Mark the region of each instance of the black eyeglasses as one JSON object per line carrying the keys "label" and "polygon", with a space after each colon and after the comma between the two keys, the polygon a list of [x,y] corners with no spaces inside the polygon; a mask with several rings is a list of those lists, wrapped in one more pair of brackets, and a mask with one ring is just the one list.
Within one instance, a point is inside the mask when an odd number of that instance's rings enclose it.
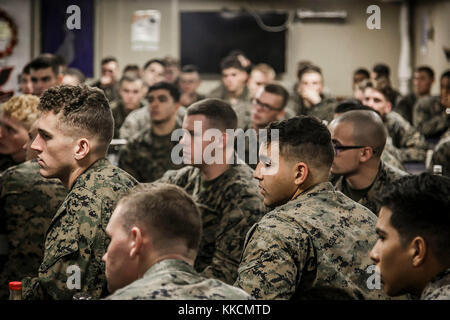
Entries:
{"label": "black eyeglasses", "polygon": [[[334,141],[332,142],[335,153],[335,155],[337,155],[339,151],[343,151],[347,150],[363,148],[368,147],[366,146],[349,146],[337,145]],[[372,149],[373,154],[377,153],[375,149],[371,147]]]}
{"label": "black eyeglasses", "polygon": [[253,100],[252,98],[252,103],[256,105],[258,105],[262,107],[267,111],[280,111],[284,108],[275,108],[267,104],[263,103],[258,99],[254,98]]}

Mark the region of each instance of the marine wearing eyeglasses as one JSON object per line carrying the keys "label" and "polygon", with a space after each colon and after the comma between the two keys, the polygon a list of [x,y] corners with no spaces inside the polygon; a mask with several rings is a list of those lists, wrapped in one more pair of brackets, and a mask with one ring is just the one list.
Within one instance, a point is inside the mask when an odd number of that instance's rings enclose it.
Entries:
{"label": "marine wearing eyeglasses", "polygon": [[[252,100],[250,119],[243,129],[245,132],[249,129],[255,129],[250,134],[255,135],[254,139],[257,139],[259,130],[264,128],[273,121],[282,120],[286,118],[285,108],[288,102],[289,94],[283,86],[273,83],[264,85],[256,92],[255,96]],[[250,161],[249,149],[249,141],[253,140],[246,140],[246,147],[245,162],[250,165],[254,169],[257,163],[258,162]],[[258,149],[255,151],[258,153]],[[257,147],[259,147],[258,143]]]}
{"label": "marine wearing eyeglasses", "polygon": [[375,200],[375,194],[382,191],[395,180],[407,173],[385,163],[380,159],[386,142],[387,133],[380,116],[371,111],[358,110],[347,112],[342,115],[331,122],[329,126],[335,155],[331,170],[332,175],[340,175],[339,179],[335,180],[335,189],[342,192],[353,200],[367,207],[373,212],[377,214],[380,209]]}

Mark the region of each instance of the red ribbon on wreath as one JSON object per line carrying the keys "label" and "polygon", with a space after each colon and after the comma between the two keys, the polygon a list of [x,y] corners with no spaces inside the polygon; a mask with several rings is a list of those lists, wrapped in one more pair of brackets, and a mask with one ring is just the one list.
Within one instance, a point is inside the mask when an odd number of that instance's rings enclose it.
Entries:
{"label": "red ribbon on wreath", "polygon": [[3,58],[12,54],[14,48],[17,43],[17,27],[13,20],[12,19],[4,10],[0,9],[0,20],[5,20],[8,24],[10,28],[12,35],[10,40],[8,44],[5,49],[6,50],[0,51],[0,58]]}

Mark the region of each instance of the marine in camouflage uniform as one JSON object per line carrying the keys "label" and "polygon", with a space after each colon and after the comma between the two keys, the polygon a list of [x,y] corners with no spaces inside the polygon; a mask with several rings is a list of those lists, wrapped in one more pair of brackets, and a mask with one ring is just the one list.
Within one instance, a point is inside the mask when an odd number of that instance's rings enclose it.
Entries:
{"label": "marine in camouflage uniform", "polygon": [[18,281],[27,276],[35,276],[44,256],[44,249],[45,233],[53,217],[67,195],[67,191],[58,179],[47,179],[40,176],[37,160],[31,160],[10,168],[3,173],[1,181],[0,219],[6,222],[9,251],[7,262],[0,276],[0,299],[8,299],[8,281]]}
{"label": "marine in camouflage uniform", "polygon": [[230,284],[234,283],[237,276],[237,270],[246,234],[252,225],[257,222],[266,211],[261,194],[259,193],[257,184],[253,177],[251,168],[244,164],[236,164],[229,167],[222,175],[211,181],[205,181],[202,177],[200,169],[188,166],[176,171],[172,170],[167,172],[158,182],[164,182],[174,184],[184,188],[186,192],[190,194],[199,207],[202,215],[202,222],[203,234],[194,268],[205,276],[218,279]]}
{"label": "marine in camouflage uniform", "polygon": [[420,299],[423,300],[450,300],[450,268],[449,268],[434,277],[426,286],[422,292]]}
{"label": "marine in camouflage uniform", "polygon": [[209,93],[208,98],[213,98],[220,99],[230,104],[233,109],[236,113],[238,121],[237,124],[237,128],[244,128],[249,119],[251,107],[251,97],[250,92],[247,86],[244,87],[241,94],[234,103],[230,97],[228,92],[222,83],[220,86],[213,90]]}
{"label": "marine in camouflage uniform", "polygon": [[[132,111],[126,118],[119,130],[119,138],[129,140],[134,136],[141,131],[150,128],[151,122],[150,112],[148,108],[139,108],[139,109]],[[183,107],[179,107],[177,114],[177,123],[181,126],[184,117],[186,113],[186,109]]]}
{"label": "marine in camouflage uniform", "polygon": [[446,109],[441,103],[440,96],[435,97],[425,97],[418,100],[414,108],[413,124],[417,129],[420,132],[427,138],[439,138],[442,133],[446,131],[450,126],[450,108]]}
{"label": "marine in camouflage uniform", "polygon": [[74,270],[67,269],[71,266],[77,266],[80,270],[81,287],[78,291],[85,292],[95,299],[102,297],[107,293],[105,272],[102,258],[106,251],[109,243],[105,230],[111,215],[118,200],[131,188],[137,184],[136,180],[124,171],[111,165],[108,160],[103,158],[98,160],[77,178],[63,203],[53,218],[46,234],[44,258],[39,268],[37,278],[24,278],[22,281],[23,299],[71,299],[77,290],[68,288],[69,277],[74,274]]}
{"label": "marine in camouflage uniform", "polygon": [[[127,111],[122,101],[118,100],[113,102],[110,105],[114,120],[114,139],[119,139],[120,137],[119,132],[120,128],[124,122],[130,111]],[[142,108],[148,107],[148,105],[142,100],[136,110],[138,110]]]}
{"label": "marine in camouflage uniform", "polygon": [[369,290],[367,283],[368,277],[367,268],[372,264],[369,253],[377,239],[375,228],[377,217],[369,210],[334,189],[331,183],[323,182],[307,189],[294,199],[268,213],[257,223],[248,232],[235,286],[240,287],[258,299],[377,299],[386,296],[381,290]]}
{"label": "marine in camouflage uniform", "polygon": [[293,111],[295,115],[299,115],[314,116],[321,120],[323,120],[329,123],[333,120],[334,114],[334,110],[337,104],[337,100],[332,97],[327,95],[321,94],[320,95],[322,99],[319,103],[310,107],[307,107],[297,92],[293,97],[291,102],[287,107]]}
{"label": "marine in camouflage uniform", "polygon": [[378,172],[374,180],[371,185],[367,188],[363,190],[354,190],[350,188],[346,181],[344,176],[342,176],[336,181],[335,185],[335,189],[343,193],[350,198],[355,201],[369,209],[374,213],[378,214],[380,207],[376,200],[377,193],[383,193],[383,190],[391,184],[395,180],[402,176],[407,175],[407,173],[389,165],[381,161]]}
{"label": "marine in camouflage uniform", "polygon": [[16,165],[11,156],[7,155],[0,154],[0,175],[7,169],[11,167]]}
{"label": "marine in camouflage uniform", "polygon": [[[171,134],[163,136],[154,135],[151,127],[134,136],[119,152],[119,167],[126,171],[134,177],[140,182],[152,182],[162,177],[167,170],[179,169],[184,165],[175,165],[171,158],[172,149],[178,144],[178,141],[171,141]],[[176,124],[174,130],[181,128],[179,124]]]}
{"label": "marine in camouflage uniform", "polygon": [[434,150],[432,156],[429,169],[430,172],[433,172],[434,165],[442,165],[442,175],[450,177],[450,129],[445,132],[436,146]]}
{"label": "marine in camouflage uniform", "polygon": [[384,115],[383,121],[388,131],[388,135],[392,138],[393,145],[399,149],[399,159],[402,163],[407,162],[425,162],[426,150],[428,146],[423,136],[401,116],[397,113],[392,111]]}
{"label": "marine in camouflage uniform", "polygon": [[246,292],[240,289],[226,284],[221,281],[214,279],[208,279],[196,272],[192,266],[181,260],[167,259],[157,263],[147,270],[143,277],[127,286],[118,290],[113,294],[107,297],[106,300],[247,300],[252,298]]}

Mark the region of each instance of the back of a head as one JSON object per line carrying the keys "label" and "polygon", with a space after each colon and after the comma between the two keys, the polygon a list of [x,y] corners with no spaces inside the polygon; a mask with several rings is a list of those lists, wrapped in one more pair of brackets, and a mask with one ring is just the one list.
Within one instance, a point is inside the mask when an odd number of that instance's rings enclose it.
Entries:
{"label": "back of a head", "polygon": [[[324,176],[327,177],[334,158],[334,150],[331,141],[331,136],[328,129],[318,118],[310,116],[297,116],[286,120],[271,122],[268,126],[267,140],[266,143],[279,142],[279,151],[281,156],[286,159],[296,161],[301,161],[306,163],[312,168],[314,168]],[[271,141],[272,130],[278,130],[278,141]]]}
{"label": "back of a head", "polygon": [[180,96],[180,91],[177,86],[171,83],[165,81],[161,81],[156,83],[148,88],[147,95],[147,96],[152,92],[156,90],[167,90],[172,98],[173,98],[174,102],[179,102]]}
{"label": "back of a head", "polygon": [[289,94],[287,90],[282,86],[280,84],[274,83],[270,83],[265,85],[264,86],[264,91],[266,92],[280,96],[283,98],[282,107],[283,108],[287,105],[289,98]]}
{"label": "back of a head", "polygon": [[11,117],[21,122],[25,129],[29,130],[32,124],[36,121],[40,114],[38,110],[39,98],[33,95],[25,94],[26,95],[14,96],[9,99],[9,100],[2,104],[1,112],[4,116]]}
{"label": "back of a head", "polygon": [[243,66],[237,57],[233,56],[227,56],[221,60],[220,67],[221,71],[228,69],[233,68],[243,71],[246,71],[245,67]]}
{"label": "back of a head", "polygon": [[424,238],[429,248],[439,262],[448,267],[450,264],[450,250],[447,249],[450,242],[450,199],[448,195],[450,194],[450,178],[427,173],[423,173],[419,175],[410,175],[402,177],[392,183],[386,191],[379,195],[379,201],[382,206],[386,207],[392,211],[391,224],[399,234],[402,245],[409,243],[414,237],[419,236]]}
{"label": "back of a head", "polygon": [[389,78],[390,76],[390,69],[388,65],[381,63],[377,63],[379,64],[374,65],[373,70],[374,74],[375,72],[378,80],[378,77],[383,76]]}
{"label": "back of a head", "polygon": [[131,190],[129,194],[120,200],[119,204],[126,206],[126,212],[121,219],[126,230],[130,230],[134,226],[139,226],[148,232],[152,237],[152,244],[156,250],[162,251],[167,254],[180,252],[170,252],[175,248],[182,244],[190,251],[197,252],[201,237],[202,231],[202,224],[200,211],[195,203],[189,194],[181,188],[175,185],[155,182],[156,183],[141,184]]}
{"label": "back of a head", "polygon": [[59,116],[59,120],[76,134],[81,135],[88,134],[86,136],[95,137],[100,144],[98,152],[106,152],[113,135],[113,119],[111,110],[107,100],[102,90],[84,85],[74,86],[62,85],[53,87],[45,91],[41,97],[38,109],[42,112],[52,112]]}
{"label": "back of a head", "polygon": [[222,131],[226,131],[226,129],[231,129],[235,130],[237,126],[237,117],[236,113],[230,105],[226,102],[222,100],[218,99],[208,98],[209,99],[204,99],[190,105],[187,109],[187,116],[198,115],[204,115],[208,121],[211,128],[216,128]]}
{"label": "back of a head", "polygon": [[60,70],[60,62],[56,56],[52,54],[44,54],[40,55],[34,59],[29,63],[30,70],[38,70],[50,68],[55,75],[56,76],[59,74]]}
{"label": "back of a head", "polygon": [[353,128],[353,137],[355,145],[369,146],[373,148],[374,158],[380,158],[386,142],[387,136],[387,131],[380,116],[370,110],[352,110],[344,113],[333,121],[335,125],[345,123],[350,123]]}

